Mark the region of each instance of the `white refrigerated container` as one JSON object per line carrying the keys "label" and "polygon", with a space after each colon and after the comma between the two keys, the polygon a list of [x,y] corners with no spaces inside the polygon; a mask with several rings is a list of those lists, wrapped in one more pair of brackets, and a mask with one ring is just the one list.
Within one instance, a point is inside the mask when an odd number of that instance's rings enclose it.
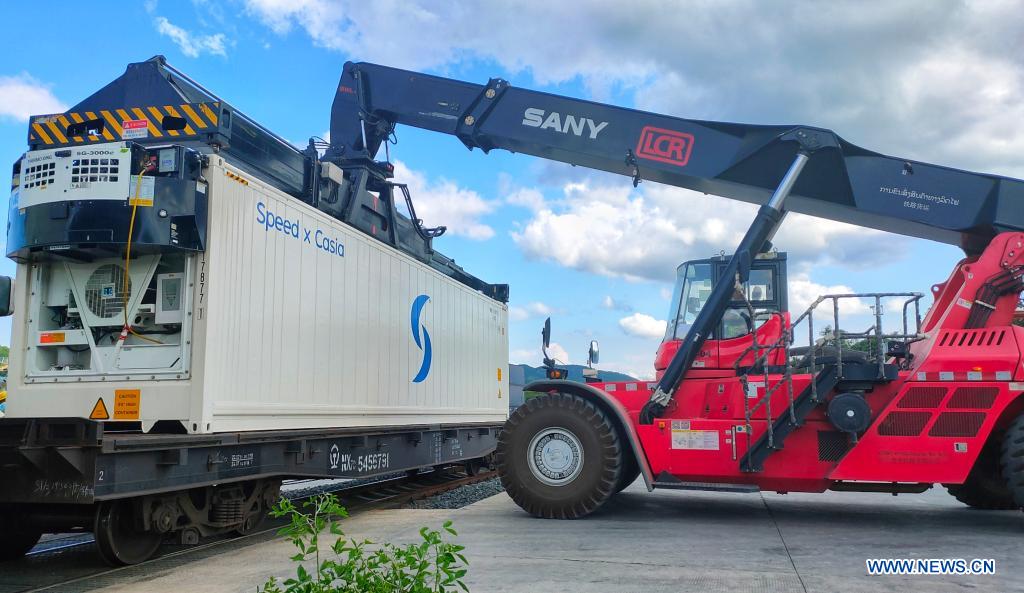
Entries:
{"label": "white refrigerated container", "polygon": [[[128,283],[123,281],[123,258],[76,263],[43,262],[18,265],[7,416],[24,418],[75,417],[137,422],[148,432],[158,421],[179,422],[190,433],[336,427],[371,427],[504,421],[508,412],[508,346],[506,305],[260,181],[256,176],[212,154],[204,176],[209,208],[206,250],[188,257],[142,256],[132,259]],[[170,328],[165,336],[115,338],[121,291],[127,291],[129,313]],[[109,334],[63,330],[48,318],[56,305],[86,321],[111,325]],[[156,303],[143,305],[142,291],[156,286]]]}

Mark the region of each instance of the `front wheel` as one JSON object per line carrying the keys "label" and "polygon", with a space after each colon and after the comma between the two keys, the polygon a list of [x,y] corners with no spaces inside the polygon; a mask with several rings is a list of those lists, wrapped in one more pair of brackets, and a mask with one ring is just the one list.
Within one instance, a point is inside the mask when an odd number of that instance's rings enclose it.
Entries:
{"label": "front wheel", "polygon": [[1002,439],[993,437],[984,447],[964,483],[946,485],[947,491],[959,501],[973,508],[988,510],[1010,510],[1020,508],[1021,505],[1016,502],[1002,471],[1000,464],[1000,443]]}
{"label": "front wheel", "polygon": [[623,454],[619,436],[607,415],[593,404],[573,394],[557,393],[531,399],[514,411],[499,435],[496,454],[499,476],[506,491],[521,508],[538,517],[564,519],[580,518],[594,512],[617,491],[623,469]]}
{"label": "front wheel", "polygon": [[1024,414],[1020,414],[1007,429],[1003,438],[1000,461],[1003,476],[1006,481],[1008,489],[1017,507],[1024,507]]}

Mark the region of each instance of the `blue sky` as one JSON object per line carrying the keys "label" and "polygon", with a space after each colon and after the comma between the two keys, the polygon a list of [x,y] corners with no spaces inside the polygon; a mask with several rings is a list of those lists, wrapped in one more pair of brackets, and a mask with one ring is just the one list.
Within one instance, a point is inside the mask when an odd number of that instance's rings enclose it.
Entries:
{"label": "blue sky", "polygon": [[[1021,176],[1024,141],[1019,91],[1024,90],[1019,54],[1018,15],[989,6],[878,5],[871,15],[848,5],[767,7],[739,0],[695,6],[684,15],[670,3],[642,2],[625,6],[498,1],[474,8],[446,3],[348,2],[344,0],[152,1],[135,3],[93,2],[81,27],[66,26],[42,43],[34,27],[8,27],[0,60],[0,160],[9,167],[25,149],[26,114],[53,111],[74,104],[122,73],[127,63],[158,54],[278,134],[298,144],[327,130],[333,91],[345,60],[368,60],[481,82],[498,75],[516,85],[689,117],[764,123],[802,123],[829,126],[851,141],[876,150],[949,165]],[[393,152],[426,222],[450,226],[450,232],[435,245],[478,277],[511,285],[511,348],[513,361],[539,364],[539,329],[545,315],[554,317],[554,338],[571,362],[582,362],[589,339],[600,339],[604,368],[649,375],[676,263],[730,251],[754,213],[748,206],[646,182],[635,192],[626,180],[513,154],[469,152],[455,138],[401,128]],[[961,254],[956,248],[792,216],[775,244],[791,253],[794,309],[822,291],[923,290],[944,279]],[[37,21],[43,3],[3,3],[0,20],[17,24]],[[13,274],[12,262],[2,260],[0,273]],[[53,13],[80,5],[56,2]],[[9,320],[0,323],[0,336],[9,336]],[[790,35],[793,26],[808,33]]]}

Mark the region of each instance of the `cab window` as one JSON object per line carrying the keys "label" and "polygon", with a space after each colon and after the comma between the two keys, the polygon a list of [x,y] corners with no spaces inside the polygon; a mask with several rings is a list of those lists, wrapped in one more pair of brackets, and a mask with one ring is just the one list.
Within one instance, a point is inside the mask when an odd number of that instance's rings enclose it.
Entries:
{"label": "cab window", "polygon": [[690,263],[680,270],[674,294],[672,310],[670,309],[666,339],[683,338],[710,296],[713,287],[712,268],[709,263]]}

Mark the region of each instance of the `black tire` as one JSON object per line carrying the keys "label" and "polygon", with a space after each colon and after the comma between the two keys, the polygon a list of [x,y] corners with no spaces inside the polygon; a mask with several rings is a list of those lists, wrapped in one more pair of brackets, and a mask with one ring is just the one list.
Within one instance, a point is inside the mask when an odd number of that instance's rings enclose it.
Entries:
{"label": "black tire", "polygon": [[[559,393],[532,398],[514,411],[498,437],[496,462],[501,482],[507,493],[521,508],[539,518],[572,519],[583,517],[595,511],[617,491],[623,467],[622,451],[619,435],[606,414],[591,403],[575,395]],[[558,471],[546,466],[543,452],[548,450],[548,445],[554,445],[572,453],[569,462]],[[575,447],[581,450],[581,455],[575,458]]]}
{"label": "black tire", "polygon": [[620,473],[620,477],[615,489],[616,494],[632,484],[640,476],[640,469],[633,451],[625,447],[623,454],[623,458],[622,469]]}
{"label": "black tire", "polygon": [[994,434],[982,450],[971,471],[963,484],[946,484],[947,491],[962,503],[973,508],[988,510],[1010,510],[1019,508],[1003,475],[1000,460],[1000,446],[1003,439]]}
{"label": "black tire", "polygon": [[1024,507],[1024,414],[1020,414],[1011,424],[1006,431],[1002,441],[1000,462],[1003,476],[1013,499],[1017,507]]}
{"label": "black tire", "polygon": [[39,528],[24,524],[18,517],[8,513],[1,513],[0,518],[0,562],[14,560],[21,558],[33,548],[41,538],[42,532]]}

